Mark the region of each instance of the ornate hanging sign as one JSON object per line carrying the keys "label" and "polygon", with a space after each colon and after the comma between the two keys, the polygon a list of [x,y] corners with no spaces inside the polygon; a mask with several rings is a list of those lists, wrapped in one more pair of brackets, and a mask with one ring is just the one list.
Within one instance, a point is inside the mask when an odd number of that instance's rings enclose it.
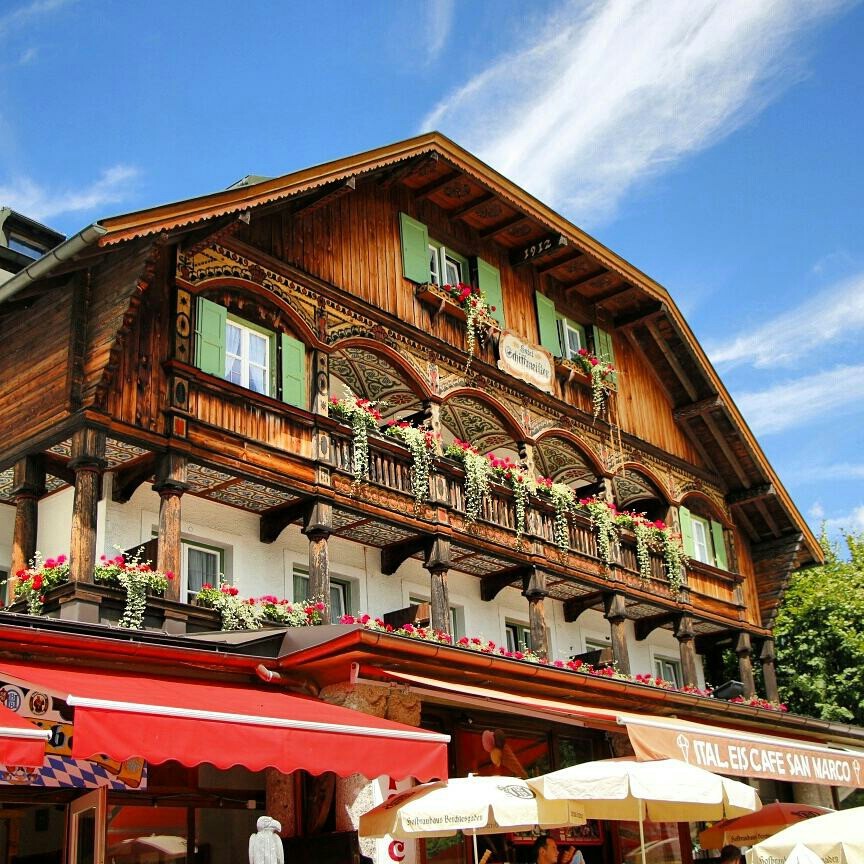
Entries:
{"label": "ornate hanging sign", "polygon": [[498,349],[498,368],[510,375],[528,383],[547,393],[553,393],[554,385],[554,359],[550,351],[540,346],[525,341],[511,331],[503,331],[500,337]]}

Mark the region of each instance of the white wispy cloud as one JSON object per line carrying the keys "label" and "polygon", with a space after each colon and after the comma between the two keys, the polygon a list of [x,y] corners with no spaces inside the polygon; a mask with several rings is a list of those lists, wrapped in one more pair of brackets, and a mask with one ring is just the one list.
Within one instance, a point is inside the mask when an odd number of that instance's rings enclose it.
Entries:
{"label": "white wispy cloud", "polygon": [[454,8],[454,0],[428,0],[427,7],[426,60],[430,63],[436,59],[444,48],[452,28]]}
{"label": "white wispy cloud", "polygon": [[708,352],[715,365],[728,368],[745,363],[758,368],[775,368],[782,365],[790,366],[799,362],[802,355],[813,348],[840,343],[858,336],[864,328],[864,271],[841,281],[819,292],[803,303],[763,323],[750,331],[739,334],[726,342],[708,347]]}
{"label": "white wispy cloud", "polygon": [[14,29],[25,26],[34,20],[42,16],[47,15],[76,0],[31,0],[31,2],[22,4],[0,15],[0,36]]}
{"label": "white wispy cloud", "polygon": [[816,21],[848,5],[842,0],[776,0],[770,3],[747,0],[594,0],[565,0],[544,28],[526,24],[519,51],[503,57],[447,96],[424,118],[422,129],[440,128],[543,200],[564,209],[581,223],[610,216],[633,185],[662,171],[686,155],[708,147],[746,122],[786,85],[802,74],[802,65],[794,50],[798,35]]}
{"label": "white wispy cloud", "polygon": [[843,411],[862,405],[864,398],[864,364],[842,366],[771,386],[763,390],[740,394],[736,394],[736,402],[751,428],[757,435],[774,433],[805,424],[817,419],[830,417],[833,423]]}
{"label": "white wispy cloud", "polygon": [[841,533],[855,533],[864,532],[864,505],[858,505],[847,513],[840,516],[826,519],[820,519],[820,524],[824,524],[826,532],[829,536],[835,536]]}
{"label": "white wispy cloud", "polygon": [[95,182],[80,188],[54,190],[39,184],[26,177],[18,178],[5,185],[0,185],[0,205],[8,206],[38,220],[46,220],[62,214],[96,210],[106,205],[121,202],[131,193],[139,172],[137,168],[122,164],[107,168]]}
{"label": "white wispy cloud", "polygon": [[[783,472],[784,479],[790,482],[794,482],[799,484],[820,483],[830,480],[864,480],[864,463],[839,462],[834,464],[808,464],[794,467]],[[822,518],[820,514],[815,518]]]}

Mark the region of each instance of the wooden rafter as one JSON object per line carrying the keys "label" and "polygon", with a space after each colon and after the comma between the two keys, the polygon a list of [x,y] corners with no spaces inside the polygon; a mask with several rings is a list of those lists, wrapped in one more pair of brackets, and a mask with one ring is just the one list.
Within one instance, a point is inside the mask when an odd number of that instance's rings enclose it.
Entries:
{"label": "wooden rafter", "polygon": [[757,509],[774,537],[779,538],[782,532],[779,529],[776,522],[768,510],[764,498],[759,498],[754,502]]}
{"label": "wooden rafter", "polygon": [[665,627],[671,624],[675,626],[683,613],[672,611],[668,611],[659,614],[638,619],[634,623],[635,634],[637,641],[644,641],[656,628]]}
{"label": "wooden rafter", "polygon": [[327,186],[318,193],[300,201],[292,213],[295,215],[309,215],[332,203],[345,195],[356,190],[356,178],[352,176],[343,181]]}
{"label": "wooden rafter", "polygon": [[725,407],[722,399],[718,393],[709,397],[681,406],[673,411],[673,416],[676,421],[682,421],[694,417],[701,416],[712,409]]}
{"label": "wooden rafter", "polygon": [[691,380],[673,351],[659,331],[654,320],[649,320],[645,325],[647,330],[673,372],[678,378],[682,386],[687,393],[689,398],[694,402],[699,398],[696,389]]}
{"label": "wooden rafter", "polygon": [[581,257],[585,254],[580,250],[573,247],[567,247],[571,250],[565,256],[552,260],[546,261],[542,264],[536,267],[536,272],[540,275],[544,275],[552,271]]}
{"label": "wooden rafter", "polygon": [[616,330],[626,330],[641,325],[665,315],[667,311],[666,305],[659,301],[656,301],[651,303],[634,313],[616,318],[613,323]]}
{"label": "wooden rafter", "polygon": [[486,192],[480,196],[451,210],[447,210],[447,214],[450,219],[461,218],[468,214],[475,209],[496,199],[496,196],[490,192]]}
{"label": "wooden rafter", "polygon": [[127,503],[139,486],[154,474],[157,457],[157,453],[149,453],[140,459],[114,470],[114,479],[112,487],[112,500],[118,503]]}
{"label": "wooden rafter", "polygon": [[481,600],[490,601],[494,599],[500,591],[518,581],[522,582],[524,587],[534,574],[534,567],[518,566],[503,570],[481,577]]}
{"label": "wooden rafter", "polygon": [[402,164],[383,174],[378,185],[383,189],[388,189],[397,183],[402,181],[411,175],[423,164],[428,161],[437,163],[439,159],[439,154],[434,152],[421,154],[407,160]]}
{"label": "wooden rafter", "polygon": [[593,269],[572,281],[568,280],[561,280],[565,287],[565,292],[569,294],[580,286],[595,279],[596,278],[605,274],[609,271],[603,266]]}
{"label": "wooden rafter", "polygon": [[710,412],[707,412],[700,417],[724,455],[724,456],[743,487],[748,488],[752,485],[737,457],[732,450]]}
{"label": "wooden rafter", "polygon": [[238,215],[233,215],[216,221],[195,232],[185,239],[182,250],[183,255],[191,258],[211,244],[220,242],[226,239],[242,227],[250,223],[251,214],[248,210]]}
{"label": "wooden rafter", "polygon": [[444,175],[414,190],[414,196],[417,200],[421,200],[433,194],[463,175],[457,170],[451,170]]}
{"label": "wooden rafter", "polygon": [[726,503],[731,506],[740,506],[752,503],[775,495],[776,491],[772,482],[748,488],[731,490],[725,497]]}
{"label": "wooden rafter", "polygon": [[478,230],[478,236],[482,239],[493,238],[499,234],[527,220],[530,218],[521,213],[517,213],[492,226]]}
{"label": "wooden rafter", "polygon": [[563,605],[564,619],[566,623],[575,622],[582,613],[590,609],[594,609],[598,604],[605,602],[607,591],[597,590],[566,600]]}
{"label": "wooden rafter", "polygon": [[617,299],[626,294],[636,290],[634,286],[628,283],[621,284],[619,280],[619,284],[603,293],[593,298],[588,298],[591,303],[596,307],[600,306],[613,299]]}
{"label": "wooden rafter", "polygon": [[433,538],[422,535],[417,535],[381,548],[381,571],[383,575],[394,575],[402,563],[420,552],[425,553]]}

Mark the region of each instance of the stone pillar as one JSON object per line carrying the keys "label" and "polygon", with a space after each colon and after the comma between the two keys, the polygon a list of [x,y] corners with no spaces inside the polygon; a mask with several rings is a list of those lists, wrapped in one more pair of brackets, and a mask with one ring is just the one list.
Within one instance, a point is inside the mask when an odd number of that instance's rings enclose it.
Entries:
{"label": "stone pillar", "polygon": [[609,592],[604,596],[605,611],[604,616],[610,624],[612,650],[616,668],[624,674],[630,674],[631,670],[630,665],[626,629],[627,615],[625,597],[621,592]]}
{"label": "stone pillar", "polygon": [[831,786],[807,783],[799,783],[797,782],[792,784],[793,800],[797,803],[807,805],[812,805],[830,808],[835,808]]}
{"label": "stone pillar", "polygon": [[328,540],[332,530],[332,505],[327,501],[315,500],[305,517],[302,532],[307,536],[309,543],[309,597],[322,598],[326,606],[322,616],[324,625],[331,623],[330,612],[330,584]]}
{"label": "stone pillar", "polygon": [[[353,684],[343,683],[325,687],[318,696],[327,703],[339,705],[377,717],[395,721],[419,728],[421,717],[421,703],[418,697],[399,688],[365,684]],[[375,780],[371,783],[359,773],[350,777],[338,779],[335,798],[337,831],[349,831],[358,829],[360,816],[372,808],[375,802]],[[361,853],[374,857],[376,846],[375,839],[360,838]]]}
{"label": "stone pillar", "polygon": [[750,635],[745,632],[740,632],[737,641],[734,651],[738,655],[739,665],[739,672],[743,688],[743,696],[748,699],[755,695],[755,682],[753,673],[751,656],[752,650]]}
{"label": "stone pillar", "polygon": [[449,596],[447,577],[451,562],[450,553],[450,540],[442,537],[433,540],[425,556],[424,567],[430,572],[431,625],[434,629],[442,631],[451,635],[451,626]]}
{"label": "stone pillar", "polygon": [[775,644],[773,638],[768,638],[764,640],[759,658],[762,665],[763,678],[766,698],[771,701],[776,702],[780,701],[779,689],[777,682],[775,662],[776,658],[775,651]]}
{"label": "stone pillar", "polygon": [[156,569],[164,573],[173,573],[175,578],[169,581],[165,594],[166,599],[180,601],[181,543],[181,499],[183,492],[187,489],[186,478],[187,461],[185,456],[170,452],[160,456],[152,489],[160,495],[160,502]]}
{"label": "stone pillar", "polygon": [[9,603],[13,599],[16,579],[15,574],[28,566],[35,556],[37,542],[38,522],[38,500],[44,492],[45,480],[44,466],[40,457],[30,455],[23,458],[16,463],[13,470],[13,486],[10,494],[15,504],[15,514],[12,543],[10,574],[7,589]]}
{"label": "stone pillar", "polygon": [[294,774],[285,774],[274,768],[268,768],[265,772],[265,788],[266,814],[280,822],[282,829],[280,836],[285,837],[292,837],[297,836],[297,798]]}
{"label": "stone pillar", "polygon": [[528,612],[531,637],[531,649],[542,658],[548,658],[548,629],[545,617],[544,598],[549,595],[546,586],[546,574],[532,567],[532,572],[529,578],[525,580],[523,595],[527,598],[529,606]]}
{"label": "stone pillar", "polygon": [[73,434],[70,467],[75,473],[75,478],[70,549],[70,582],[93,583],[96,560],[97,507],[100,494],[101,474],[105,467],[106,436],[104,431],[84,427]]}
{"label": "stone pillar", "polygon": [[681,615],[675,630],[675,636],[679,643],[679,649],[682,671],[683,682],[685,686],[698,687],[696,651],[695,646],[695,634],[693,629],[692,616],[688,615]]}

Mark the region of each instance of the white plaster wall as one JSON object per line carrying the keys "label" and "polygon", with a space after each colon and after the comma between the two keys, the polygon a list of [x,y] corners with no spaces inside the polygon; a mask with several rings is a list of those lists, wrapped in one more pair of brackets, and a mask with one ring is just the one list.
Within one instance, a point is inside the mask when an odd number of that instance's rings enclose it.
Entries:
{"label": "white plaster wall", "polygon": [[[297,526],[288,526],[273,545],[258,542],[259,518],[253,514],[193,496],[182,497],[181,526],[183,538],[225,549],[225,576],[245,595],[273,594],[293,600],[293,565],[308,567],[308,541]],[[379,550],[333,537],[329,543],[331,575],[351,582],[351,612],[366,612],[376,617],[408,605],[410,596],[429,597],[429,573],[413,558],[404,563],[395,576],[382,575]],[[492,603],[480,600],[480,580],[466,574],[451,572],[447,577],[451,605],[456,606],[458,623],[465,634],[504,645],[506,620],[528,624],[528,602],[515,587],[503,589]],[[129,502],[121,505],[110,500],[110,479],[101,503],[98,553],[114,554],[117,549],[129,549],[152,538],[158,526],[159,496],[146,484],[140,487]],[[586,639],[610,643],[608,622],[596,610],[583,613],[576,622],[564,622],[563,604],[547,598],[544,609],[550,629],[550,658],[563,660],[587,650]],[[71,523],[72,490],[67,490],[40,501],[38,548],[48,555],[68,552]],[[632,673],[652,672],[655,655],[678,660],[679,646],[672,633],[658,628],[645,641],[636,641],[632,622],[626,622]],[[0,566],[9,561],[14,511],[12,507],[0,506]],[[704,674],[699,663],[699,684],[704,687]]]}
{"label": "white plaster wall", "polygon": [[11,550],[14,526],[15,511],[15,507],[7,504],[0,504],[0,569],[8,572],[11,560]]}

